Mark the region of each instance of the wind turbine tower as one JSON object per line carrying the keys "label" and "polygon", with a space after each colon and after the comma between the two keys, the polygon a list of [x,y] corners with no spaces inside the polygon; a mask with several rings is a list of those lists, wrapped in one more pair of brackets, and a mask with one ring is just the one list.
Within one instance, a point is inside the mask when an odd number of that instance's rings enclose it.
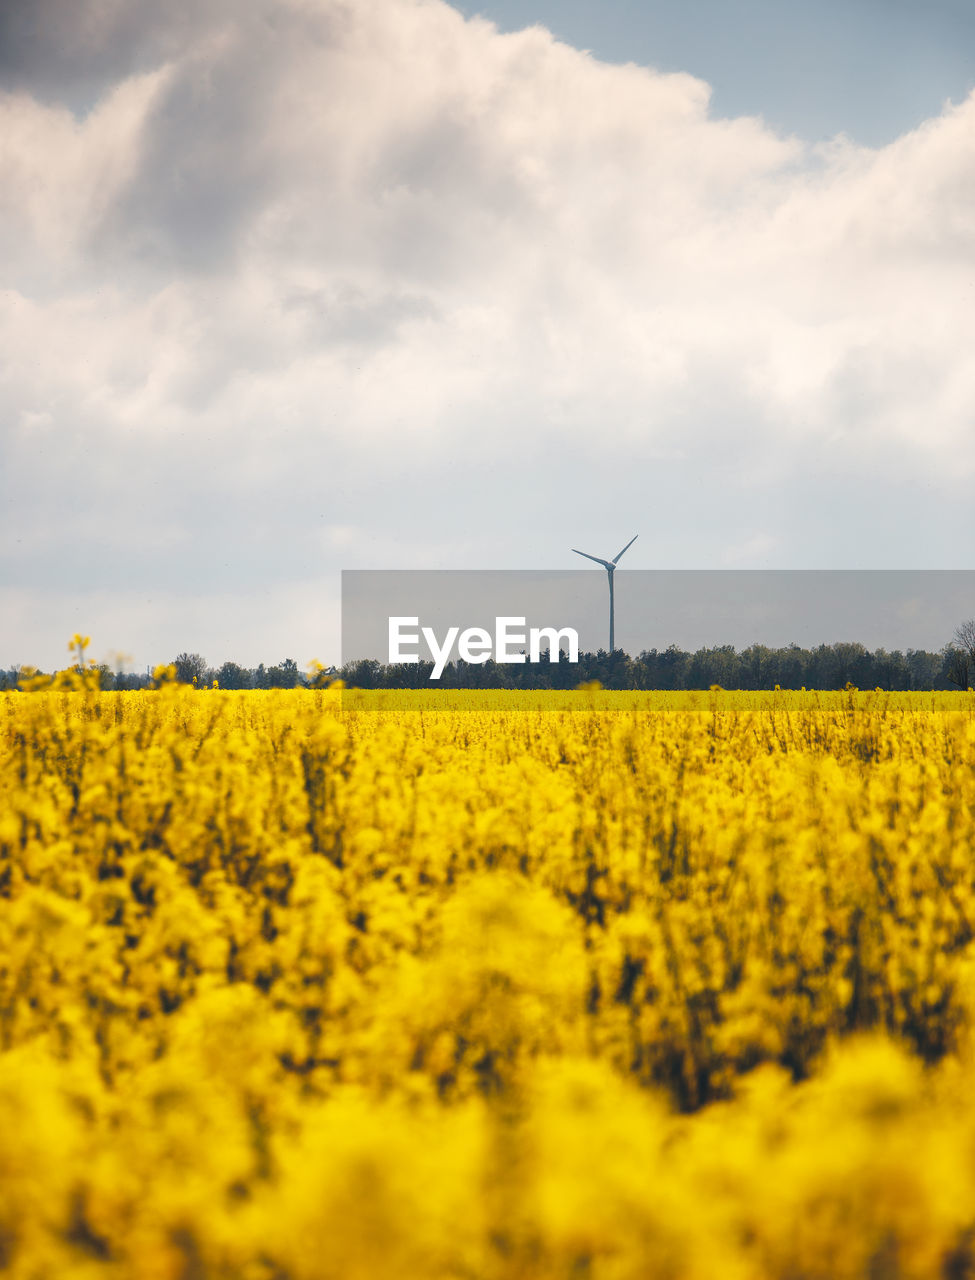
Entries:
{"label": "wind turbine tower", "polygon": [[606,570],[608,575],[609,595],[609,653],[615,652],[614,611],[614,575],[618,562],[639,535],[634,536],[611,562],[573,548],[574,554],[579,554],[603,566]]}

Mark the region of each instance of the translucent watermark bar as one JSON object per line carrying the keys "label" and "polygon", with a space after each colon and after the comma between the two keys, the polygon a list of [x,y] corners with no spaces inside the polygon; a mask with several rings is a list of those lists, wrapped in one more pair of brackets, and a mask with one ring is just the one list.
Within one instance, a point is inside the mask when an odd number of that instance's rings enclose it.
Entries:
{"label": "translucent watermark bar", "polygon": [[686,652],[721,646],[783,648],[858,643],[871,650],[938,652],[950,642],[957,627],[975,614],[975,571],[949,570],[673,570],[617,570],[611,596],[607,573],[596,566],[579,571],[347,571],[342,574],[342,663],[415,664],[434,685],[454,663],[511,667],[534,662],[574,665],[579,654],[608,650],[611,625],[616,649],[633,656],[674,646]]}

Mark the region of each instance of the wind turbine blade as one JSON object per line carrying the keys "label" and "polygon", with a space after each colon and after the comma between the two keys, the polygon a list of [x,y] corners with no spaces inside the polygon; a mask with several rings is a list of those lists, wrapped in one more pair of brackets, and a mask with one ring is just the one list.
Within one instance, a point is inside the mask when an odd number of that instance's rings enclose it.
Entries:
{"label": "wind turbine blade", "polygon": [[585,557],[603,566],[608,570],[614,567],[614,565],[604,559],[593,556],[588,553],[583,552],[576,549],[572,549],[575,553]]}
{"label": "wind turbine blade", "polygon": [[616,565],[623,555],[636,540],[639,535],[635,535],[618,554],[614,559],[612,563]]}

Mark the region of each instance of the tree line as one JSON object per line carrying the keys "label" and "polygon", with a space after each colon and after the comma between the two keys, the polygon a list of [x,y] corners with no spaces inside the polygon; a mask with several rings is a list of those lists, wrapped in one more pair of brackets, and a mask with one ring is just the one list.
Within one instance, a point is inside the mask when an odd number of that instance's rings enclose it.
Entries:
{"label": "tree line", "polygon": [[[545,654],[539,663],[501,664],[490,661],[478,665],[456,661],[447,665],[436,687],[457,688],[565,689],[597,680],[607,690],[708,690],[712,685],[741,690],[801,689],[819,690],[840,689],[851,683],[857,687],[923,691],[967,688],[975,674],[975,658],[953,644],[936,653],[923,650],[869,650],[860,643],[838,643],[806,649],[794,644],[780,649],[758,644],[739,650],[730,645],[686,651],[673,644],[664,650],[649,649],[633,657],[621,650],[580,653],[578,663],[570,663],[564,651],[553,664]],[[350,687],[383,689],[432,687],[432,663],[382,664],[372,659],[347,664],[336,673]]]}
{"label": "tree line", "polygon": [[[739,650],[729,645],[686,651],[673,644],[664,650],[648,649],[633,657],[621,650],[580,653],[578,663],[570,663],[564,652],[552,663],[544,653],[540,662],[470,664],[459,660],[448,664],[436,686],[430,679],[432,662],[383,664],[375,660],[362,660],[305,675],[291,657],[269,667],[248,668],[230,660],[214,668],[198,653],[181,653],[172,661],[177,681],[198,687],[237,690],[307,687],[340,679],[349,687],[372,689],[465,688],[568,689],[597,680],[604,688],[624,690],[701,690],[717,684],[723,688],[749,690],[792,689],[829,690],[847,686],[892,690],[931,690],[966,689],[975,682],[975,623],[974,619],[958,628],[952,641],[939,651],[868,649],[860,643],[838,643],[805,649],[795,644],[775,649],[758,643]],[[96,667],[104,690],[133,690],[153,686],[153,675],[114,672],[105,663]],[[0,690],[16,689],[25,674],[24,668],[0,672]]]}
{"label": "tree line", "polygon": [[[247,668],[230,660],[216,668],[209,665],[200,654],[183,652],[172,660],[176,681],[201,688],[252,689],[292,688],[305,685],[311,682],[299,668],[294,659],[289,658],[269,667],[262,663],[255,668]],[[102,691],[125,691],[151,688],[157,683],[151,670],[141,673],[114,672],[107,663],[95,664]],[[34,676],[45,674],[33,668],[12,668],[6,671],[0,670],[0,691],[16,689],[26,675]]]}

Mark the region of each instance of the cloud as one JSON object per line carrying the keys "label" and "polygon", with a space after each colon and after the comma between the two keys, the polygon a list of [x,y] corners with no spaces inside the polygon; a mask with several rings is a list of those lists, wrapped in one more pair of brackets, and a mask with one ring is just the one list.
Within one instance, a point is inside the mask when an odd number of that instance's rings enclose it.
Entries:
{"label": "cloud", "polygon": [[[507,36],[434,0],[270,0],[242,11],[225,0],[170,4],[43,0],[3,10],[0,113],[0,332],[6,367],[0,382],[3,575],[21,589],[130,592],[135,582],[194,599],[211,582],[246,597],[358,564],[558,564],[565,539],[641,527],[643,553],[667,564],[953,564],[971,530],[975,203],[975,99],[970,98],[882,150],[779,136],[756,118],[715,119],[707,85],[691,76],[601,64],[536,28]],[[294,605],[296,637],[321,624]]]}
{"label": "cloud", "polygon": [[241,12],[233,0],[207,0],[201,5],[192,0],[170,0],[164,7],[141,0],[32,0],[28,4],[13,0],[0,8],[0,78],[14,90],[24,90],[46,101],[68,102],[83,109],[125,78],[145,72],[173,57],[179,57],[208,33],[226,29]]}

